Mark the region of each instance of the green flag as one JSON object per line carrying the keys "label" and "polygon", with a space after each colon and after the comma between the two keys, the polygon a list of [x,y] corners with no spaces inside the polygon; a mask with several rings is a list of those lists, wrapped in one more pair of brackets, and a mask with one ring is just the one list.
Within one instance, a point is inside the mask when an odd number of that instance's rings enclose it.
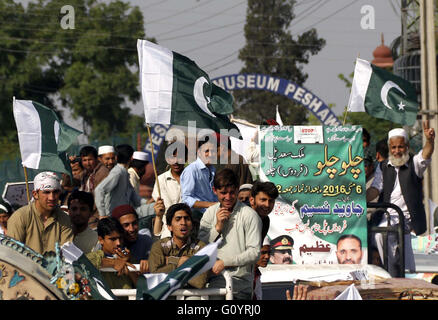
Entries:
{"label": "green flag", "polygon": [[203,248],[179,267],[173,271],[166,275],[161,273],[157,274],[145,274],[144,277],[139,277],[137,284],[137,300],[164,300],[174,291],[180,288],[192,278],[211,269],[216,261],[218,245],[223,241],[219,239],[215,242],[209,244]]}
{"label": "green flag", "polygon": [[415,122],[419,106],[416,93],[415,88],[410,82],[370,63],[361,59],[357,59],[354,74],[349,104],[348,111],[353,112],[366,112],[374,117],[388,120],[399,124],[412,126]]}
{"label": "green flag", "polygon": [[79,273],[83,278],[87,280],[89,289],[89,293],[94,300],[117,300],[117,297],[113,294],[111,289],[102,276],[99,270],[97,270],[83,252],[71,242],[67,242],[61,247],[62,253],[63,258],[66,263],[73,265],[75,272]]}
{"label": "green flag", "polygon": [[172,124],[186,127],[190,125],[188,121],[196,121],[196,128],[208,128],[220,133],[221,129],[231,130],[228,135],[241,139],[238,128],[229,120],[228,115],[233,112],[233,98],[228,92],[212,83],[207,73],[200,69],[195,62],[182,55],[148,41],[139,39],[137,43],[139,62],[140,80],[146,123],[155,124]]}
{"label": "green flag", "polygon": [[67,158],[66,151],[82,132],[71,127],[61,121],[53,110],[36,102],[29,100],[13,100],[13,111],[18,133],[19,143],[23,167],[42,170],[48,170],[63,173],[71,174],[71,169],[70,164]]}

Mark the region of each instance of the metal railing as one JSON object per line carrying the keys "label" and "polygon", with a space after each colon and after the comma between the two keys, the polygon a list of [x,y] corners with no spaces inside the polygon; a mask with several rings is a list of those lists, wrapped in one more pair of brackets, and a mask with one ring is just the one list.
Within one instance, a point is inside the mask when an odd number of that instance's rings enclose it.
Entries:
{"label": "metal railing", "polygon": [[[383,268],[386,270],[394,277],[405,277],[405,258],[404,249],[405,245],[404,240],[404,232],[405,222],[403,213],[399,207],[393,204],[384,202],[376,202],[378,203],[367,202],[367,208],[376,208],[377,210],[371,214],[374,215],[380,212],[386,213],[387,221],[387,227],[371,226],[368,230],[369,238],[371,234],[380,233],[382,234],[383,244],[384,259]],[[388,237],[390,233],[396,234],[399,246],[399,254],[398,271],[394,273],[394,272],[391,273],[389,269],[388,258]],[[390,213],[386,210],[382,210],[386,208],[394,209],[397,213],[399,217],[399,223],[394,225],[390,225]]]}
{"label": "metal railing", "polygon": [[[233,289],[232,280],[231,276],[228,271],[224,270],[222,274],[225,280],[225,288],[216,288],[194,289],[178,289],[169,295],[176,297],[176,300],[184,300],[188,297],[200,297],[200,300],[209,300],[209,296],[224,296],[226,300],[233,300]],[[112,289],[113,294],[118,297],[128,297],[128,300],[136,300],[137,289]],[[115,272],[114,268],[103,268],[99,270],[102,272]],[[134,263],[135,269],[128,267],[129,271],[139,271],[139,265]]]}

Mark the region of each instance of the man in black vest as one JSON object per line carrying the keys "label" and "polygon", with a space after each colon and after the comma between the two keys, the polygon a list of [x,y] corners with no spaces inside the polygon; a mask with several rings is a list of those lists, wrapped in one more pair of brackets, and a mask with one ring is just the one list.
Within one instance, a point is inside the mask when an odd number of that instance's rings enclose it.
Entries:
{"label": "man in black vest", "polygon": [[[376,168],[375,178],[371,186],[367,191],[367,202],[382,193],[383,201],[397,205],[402,210],[405,220],[405,268],[411,272],[415,272],[415,262],[411,243],[410,232],[414,231],[416,235],[422,235],[427,229],[425,209],[423,203],[422,181],[424,172],[430,164],[434,146],[435,133],[433,128],[429,128],[429,124],[427,120],[423,124],[423,130],[426,142],[423,148],[417,155],[409,155],[409,147],[408,136],[405,130],[400,128],[391,130],[388,134],[389,157]],[[388,257],[389,273],[394,276],[398,274],[397,271],[398,250],[396,237],[393,235],[388,238]],[[377,234],[375,240],[383,263],[383,243],[381,234]],[[390,225],[399,223],[397,211],[388,208],[390,215]],[[387,219],[385,214],[381,220],[379,226],[387,226]]]}

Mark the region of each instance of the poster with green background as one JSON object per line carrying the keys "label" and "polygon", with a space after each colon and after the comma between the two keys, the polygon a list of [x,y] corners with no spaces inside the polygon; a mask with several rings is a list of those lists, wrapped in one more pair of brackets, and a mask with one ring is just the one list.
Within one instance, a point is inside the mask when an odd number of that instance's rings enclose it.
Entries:
{"label": "poster with green background", "polygon": [[[261,126],[259,134],[260,152],[260,177],[262,181],[270,181],[275,184],[280,193],[270,217],[271,222],[268,237],[272,244],[285,252],[290,246],[292,259],[283,262],[275,261],[271,255],[271,263],[315,264],[327,264],[350,263],[355,260],[338,259],[337,251],[359,250],[356,254],[361,264],[367,264],[367,229],[366,182],[363,158],[362,126]],[[338,240],[346,237],[357,241],[359,248],[338,248]]]}

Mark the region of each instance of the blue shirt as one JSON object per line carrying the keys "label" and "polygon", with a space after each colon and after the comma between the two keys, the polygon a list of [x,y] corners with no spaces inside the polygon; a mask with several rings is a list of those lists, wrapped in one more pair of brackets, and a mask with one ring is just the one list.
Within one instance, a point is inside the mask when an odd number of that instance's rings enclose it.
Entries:
{"label": "blue shirt", "polygon": [[152,238],[147,235],[143,234],[138,234],[138,236],[137,240],[133,243],[131,243],[127,244],[127,248],[130,250],[133,263],[139,263],[141,259],[142,260],[147,260],[149,257],[149,255],[153,242]]}
{"label": "blue shirt", "polygon": [[[212,189],[213,185],[213,181],[215,174],[215,169],[213,166],[207,167],[199,157],[197,160],[186,167],[182,173],[180,178],[181,192],[181,196],[182,202],[186,203],[188,206],[192,207],[196,201],[218,202],[218,200]],[[196,209],[204,213],[205,208],[203,209]]]}

